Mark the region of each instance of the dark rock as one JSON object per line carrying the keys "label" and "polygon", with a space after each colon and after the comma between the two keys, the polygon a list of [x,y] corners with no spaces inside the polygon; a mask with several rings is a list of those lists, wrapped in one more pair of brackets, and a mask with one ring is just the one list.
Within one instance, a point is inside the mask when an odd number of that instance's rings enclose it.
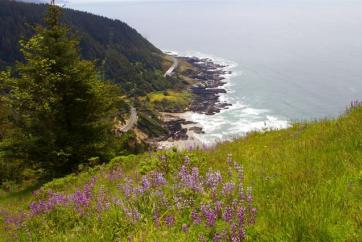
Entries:
{"label": "dark rock", "polygon": [[201,127],[192,127],[188,130],[195,132],[197,134],[204,134],[205,133]]}

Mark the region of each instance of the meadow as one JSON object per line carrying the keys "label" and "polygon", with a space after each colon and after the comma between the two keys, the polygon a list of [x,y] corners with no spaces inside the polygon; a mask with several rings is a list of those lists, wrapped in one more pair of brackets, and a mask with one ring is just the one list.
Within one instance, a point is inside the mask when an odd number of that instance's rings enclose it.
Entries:
{"label": "meadow", "polygon": [[362,241],[362,105],[356,102],[340,118],[293,124],[289,129],[254,133],[239,139],[202,150],[149,152],[142,155],[116,157],[107,164],[90,168],[85,171],[52,181],[38,188],[30,187],[26,191],[0,192],[1,240],[36,241]]}

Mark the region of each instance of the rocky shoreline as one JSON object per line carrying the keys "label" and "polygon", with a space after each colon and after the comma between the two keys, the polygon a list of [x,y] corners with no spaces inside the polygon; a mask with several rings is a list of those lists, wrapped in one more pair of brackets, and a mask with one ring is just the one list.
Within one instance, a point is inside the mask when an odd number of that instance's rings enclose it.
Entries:
{"label": "rocky shoreline", "polygon": [[225,71],[226,66],[218,64],[207,58],[189,57],[181,57],[179,58],[187,62],[193,66],[197,70],[196,73],[192,72],[186,74],[186,76],[196,81],[198,83],[191,87],[191,91],[194,95],[193,100],[189,108],[190,111],[203,114],[209,115],[213,115],[232,105],[224,102],[220,102],[219,98],[219,94],[227,92],[222,86],[226,85],[225,78],[225,74],[231,74],[231,71]]}
{"label": "rocky shoreline", "polygon": [[[224,109],[227,109],[231,104],[224,102],[220,102],[220,93],[226,93],[226,90],[222,87],[226,84],[225,79],[225,75],[232,73],[226,70],[227,66],[218,64],[208,58],[188,57],[177,57],[180,60],[189,63],[193,68],[195,70],[189,70],[182,74],[196,83],[189,88],[193,95],[193,99],[187,111],[208,115],[214,115]],[[169,148],[176,146],[178,148],[183,149],[196,146],[200,147],[204,145],[197,139],[196,135],[205,133],[197,123],[187,121],[187,113],[164,113],[162,118],[169,133],[168,137],[159,143],[159,146]]]}

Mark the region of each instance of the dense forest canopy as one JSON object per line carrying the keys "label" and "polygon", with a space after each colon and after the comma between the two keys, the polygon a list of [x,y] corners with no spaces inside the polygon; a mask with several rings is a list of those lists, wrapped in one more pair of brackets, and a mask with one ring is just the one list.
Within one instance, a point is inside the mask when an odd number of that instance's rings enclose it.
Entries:
{"label": "dense forest canopy", "polygon": [[[81,56],[86,59],[95,60],[99,69],[104,75],[104,79],[108,79],[120,84],[127,93],[133,95],[141,95],[156,90],[162,90],[168,87],[168,83],[162,76],[161,68],[162,56],[162,52],[145,39],[135,30],[123,22],[83,12],[68,9],[64,9],[64,15],[61,21],[70,26],[79,36],[80,42]],[[22,38],[27,39],[35,33],[32,27],[38,24],[43,24],[43,17],[46,11],[47,6],[43,4],[33,4],[17,2],[5,0],[0,0],[0,69],[4,69],[8,66],[13,66],[16,61],[24,61],[18,42]]]}
{"label": "dense forest canopy", "polygon": [[119,91],[118,85],[100,79],[93,62],[84,60],[80,56],[77,38],[71,34],[69,28],[65,25],[60,24],[59,20],[62,12],[61,8],[51,5],[45,18],[45,27],[38,26],[35,30],[35,35],[27,41],[20,41],[21,51],[25,59],[24,63],[17,63],[15,70],[17,75],[13,76],[8,72],[0,72],[0,108],[0,127],[3,132],[0,133],[0,183],[5,179],[13,179],[22,177],[21,173],[25,168],[40,171],[42,176],[51,177],[65,174],[77,168],[79,164],[90,163],[89,159],[96,157],[100,160],[107,161],[122,150],[121,144],[116,136],[112,133],[115,121],[120,116],[119,112],[125,105]]}

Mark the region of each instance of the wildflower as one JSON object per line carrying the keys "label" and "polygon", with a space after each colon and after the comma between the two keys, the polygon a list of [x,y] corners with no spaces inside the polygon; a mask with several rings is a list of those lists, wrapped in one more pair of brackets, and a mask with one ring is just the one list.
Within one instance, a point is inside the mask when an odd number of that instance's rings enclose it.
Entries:
{"label": "wildflower", "polygon": [[251,206],[253,198],[252,197],[252,188],[250,187],[248,187],[247,192],[247,200],[249,205]]}
{"label": "wildflower", "polygon": [[201,218],[199,214],[196,210],[194,210],[191,212],[191,216],[194,224],[200,224],[201,222]]}
{"label": "wildflower", "polygon": [[255,223],[256,213],[257,212],[256,208],[252,208],[250,212],[250,215],[249,224],[254,224]]}
{"label": "wildflower", "polygon": [[224,195],[228,195],[233,193],[235,186],[236,185],[232,182],[229,182],[225,184],[224,185],[222,189],[222,194]]}
{"label": "wildflower", "polygon": [[151,188],[151,183],[148,178],[147,176],[143,176],[142,179],[142,185],[145,190],[149,190],[147,189]]}
{"label": "wildflower", "polygon": [[206,186],[207,186],[213,190],[215,190],[220,183],[221,183],[222,179],[221,173],[219,171],[213,172],[210,170],[209,170],[206,175]]}
{"label": "wildflower", "polygon": [[238,230],[238,226],[236,224],[232,224],[231,227],[231,241],[234,242],[240,242],[240,240]]}
{"label": "wildflower", "polygon": [[242,226],[244,222],[244,218],[245,210],[243,207],[240,207],[237,212],[237,214],[239,221],[239,225]]}
{"label": "wildflower", "polygon": [[211,227],[215,226],[216,221],[217,219],[217,215],[215,210],[211,208],[209,207],[211,206],[202,205],[201,207],[201,211],[206,220],[206,224]]}
{"label": "wildflower", "polygon": [[238,188],[239,192],[239,199],[242,201],[246,200],[245,199],[245,197],[244,188],[242,184],[239,184],[239,190]]}
{"label": "wildflower", "polygon": [[186,233],[188,232],[189,228],[190,227],[186,224],[183,224],[182,227],[182,231]]}
{"label": "wildflower", "polygon": [[165,221],[168,227],[170,227],[174,225],[175,223],[175,218],[171,215],[165,217]]}
{"label": "wildflower", "polygon": [[161,186],[166,184],[167,182],[162,173],[156,172],[152,174],[153,176],[153,181],[155,186]]}
{"label": "wildflower", "polygon": [[223,236],[221,234],[217,233],[216,233],[213,238],[213,241],[216,242],[220,242],[223,238]]}
{"label": "wildflower", "polygon": [[186,167],[183,165],[180,170],[179,173],[179,177],[184,186],[188,187],[198,192],[201,192],[202,190],[202,186],[200,180],[198,167],[192,167],[190,175],[187,171]]}
{"label": "wildflower", "polygon": [[244,170],[243,166],[240,165],[236,162],[234,162],[234,167],[237,172],[239,181],[241,183],[243,183],[244,177]]}
{"label": "wildflower", "polygon": [[229,222],[232,220],[233,216],[233,211],[231,207],[226,207],[224,210],[222,217],[224,221]]}

